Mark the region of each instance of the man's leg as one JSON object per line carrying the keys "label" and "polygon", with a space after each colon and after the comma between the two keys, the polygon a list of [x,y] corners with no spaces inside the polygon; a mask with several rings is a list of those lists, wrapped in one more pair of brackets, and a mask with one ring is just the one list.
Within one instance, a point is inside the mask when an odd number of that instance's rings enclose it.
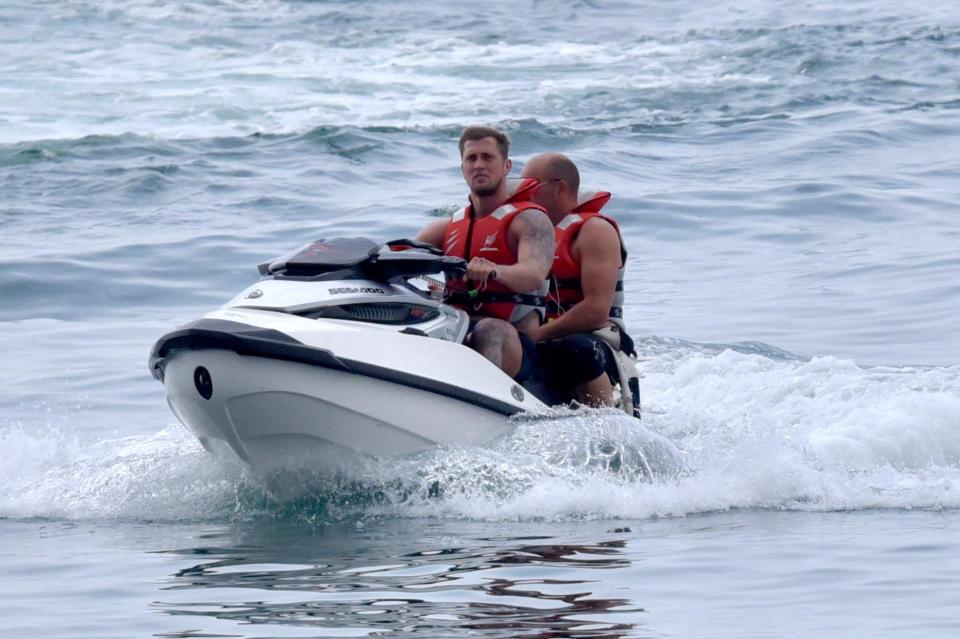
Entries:
{"label": "man's leg", "polygon": [[520,371],[523,363],[523,348],[518,331],[514,326],[503,320],[492,318],[484,318],[478,321],[471,334],[469,345],[493,363],[510,376],[515,378]]}
{"label": "man's leg", "polygon": [[613,393],[613,388],[609,376],[605,373],[602,374],[590,381],[575,386],[574,391],[575,399],[580,403],[595,407],[614,406]]}
{"label": "man's leg", "polygon": [[544,354],[542,364],[548,368],[551,375],[558,383],[572,390],[573,396],[579,403],[592,406],[614,406],[613,393],[610,375],[613,356],[608,347],[600,338],[588,333],[580,333],[542,343]]}

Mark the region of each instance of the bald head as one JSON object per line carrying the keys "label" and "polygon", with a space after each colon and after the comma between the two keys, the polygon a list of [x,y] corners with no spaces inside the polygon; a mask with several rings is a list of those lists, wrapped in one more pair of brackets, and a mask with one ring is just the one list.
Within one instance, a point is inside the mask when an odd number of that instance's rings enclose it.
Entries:
{"label": "bald head", "polygon": [[558,153],[544,153],[532,157],[524,166],[522,176],[535,178],[542,183],[533,199],[547,210],[555,224],[577,205],[578,191],[580,184],[580,176],[576,165],[565,155]]}
{"label": "bald head", "polygon": [[538,174],[527,177],[537,177],[541,181],[563,180],[574,194],[578,192],[580,181],[579,171],[574,163],[565,155],[558,153],[544,153],[533,157],[526,165]]}

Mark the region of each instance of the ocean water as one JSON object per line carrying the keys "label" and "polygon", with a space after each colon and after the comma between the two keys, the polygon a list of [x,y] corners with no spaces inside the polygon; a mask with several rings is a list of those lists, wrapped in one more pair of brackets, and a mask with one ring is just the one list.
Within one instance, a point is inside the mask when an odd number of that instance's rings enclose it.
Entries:
{"label": "ocean water", "polygon": [[[326,1],[9,0],[0,14],[0,637],[449,637],[956,637],[960,629],[960,224],[953,212],[960,200],[960,13],[955,2],[615,2],[571,0],[487,4]],[[513,138],[514,175],[535,152],[562,151],[579,163],[585,185],[610,191],[629,249],[626,316],[642,357],[643,428],[610,411],[567,412],[551,420],[518,420],[515,434],[485,449],[453,448],[399,461],[373,460],[349,475],[283,477],[303,489],[294,500],[233,462],[210,458],[171,414],[145,363],[154,339],[228,300],[257,276],[255,265],[320,236],[364,235],[378,241],[408,236],[464,200],[455,139],[472,122],[502,126]],[[642,453],[651,459],[654,482],[641,470]]]}

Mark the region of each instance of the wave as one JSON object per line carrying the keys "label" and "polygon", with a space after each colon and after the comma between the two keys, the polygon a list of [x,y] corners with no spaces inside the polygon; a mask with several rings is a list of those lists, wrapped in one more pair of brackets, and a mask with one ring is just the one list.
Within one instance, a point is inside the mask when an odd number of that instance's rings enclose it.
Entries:
{"label": "wave", "polygon": [[[633,24],[638,7],[605,7],[603,14],[585,7],[567,7],[574,20],[545,20],[517,31],[513,14],[504,23],[467,14],[459,21],[446,6],[433,16],[382,3],[361,14],[307,3],[281,4],[267,16],[261,8],[201,4],[187,12],[169,3],[121,3],[109,10],[78,3],[41,22],[48,29],[68,30],[74,21],[87,27],[72,38],[44,37],[43,30],[24,40],[12,39],[0,51],[18,73],[0,116],[3,143],[131,133],[170,140],[267,134],[301,135],[320,126],[403,127],[461,126],[475,121],[538,120],[550,126],[596,127],[667,126],[678,123],[728,125],[746,118],[806,117],[828,106],[868,112],[907,105],[942,105],[955,98],[949,79],[960,31],[948,21],[936,27],[937,9],[889,21],[890,7],[866,20],[855,11],[817,12],[809,23],[766,19],[757,28],[743,28],[740,20],[706,18],[713,11],[693,10],[681,28],[674,13],[662,25],[644,16],[645,31],[604,28],[605,38],[592,37],[591,21],[607,25],[622,12],[623,24]],[[36,25],[35,10],[10,10],[12,24],[26,16]],[[71,108],[36,105],[51,94]],[[398,28],[398,19],[425,26],[420,29]],[[16,161],[27,162],[45,158],[30,151]],[[133,31],[128,38],[115,39],[115,28]],[[880,59],[887,79],[873,75]],[[197,37],[190,27],[219,35]],[[795,105],[783,114],[782,104]],[[925,78],[922,83],[901,78]]]}

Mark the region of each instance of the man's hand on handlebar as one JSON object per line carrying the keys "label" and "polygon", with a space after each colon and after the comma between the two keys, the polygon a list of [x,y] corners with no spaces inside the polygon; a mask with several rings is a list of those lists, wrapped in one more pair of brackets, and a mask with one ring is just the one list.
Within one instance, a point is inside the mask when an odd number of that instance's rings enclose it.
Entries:
{"label": "man's hand on handlebar", "polygon": [[467,265],[466,272],[467,279],[484,282],[496,280],[498,276],[498,269],[499,265],[489,260],[479,257],[473,257]]}

